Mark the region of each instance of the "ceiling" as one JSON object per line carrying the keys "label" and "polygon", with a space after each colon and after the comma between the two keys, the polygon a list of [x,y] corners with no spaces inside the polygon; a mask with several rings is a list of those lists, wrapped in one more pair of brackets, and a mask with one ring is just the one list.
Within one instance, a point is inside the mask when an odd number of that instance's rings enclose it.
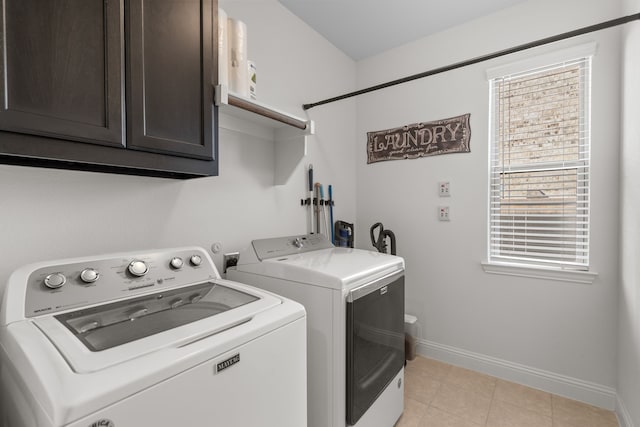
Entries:
{"label": "ceiling", "polygon": [[523,0],[277,0],[283,5],[354,60],[360,60],[426,36],[522,2]]}

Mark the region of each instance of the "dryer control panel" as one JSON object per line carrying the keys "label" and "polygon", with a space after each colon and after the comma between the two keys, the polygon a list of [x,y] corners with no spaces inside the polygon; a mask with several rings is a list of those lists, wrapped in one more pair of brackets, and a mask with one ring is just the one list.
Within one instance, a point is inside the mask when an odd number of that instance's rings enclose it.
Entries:
{"label": "dryer control panel", "polygon": [[305,235],[284,237],[266,239],[254,240],[252,244],[258,260],[263,260],[272,258],[281,257],[323,249],[334,247],[325,235],[319,234],[309,234]]}
{"label": "dryer control panel", "polygon": [[25,317],[30,317],[99,304],[154,291],[163,290],[220,278],[214,264],[202,248],[183,248],[156,252],[122,254],[105,258],[88,258],[67,263],[61,262],[54,264],[40,266],[29,275],[25,298]]}

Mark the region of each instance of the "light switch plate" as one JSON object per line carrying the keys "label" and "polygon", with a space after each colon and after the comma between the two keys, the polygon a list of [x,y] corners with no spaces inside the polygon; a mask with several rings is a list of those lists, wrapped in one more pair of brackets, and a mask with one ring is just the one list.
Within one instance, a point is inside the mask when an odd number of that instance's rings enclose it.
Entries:
{"label": "light switch plate", "polygon": [[438,217],[440,221],[450,221],[449,206],[439,206],[438,209]]}
{"label": "light switch plate", "polygon": [[441,197],[449,197],[450,195],[450,184],[447,180],[447,182],[443,181],[438,183],[438,189],[440,198]]}

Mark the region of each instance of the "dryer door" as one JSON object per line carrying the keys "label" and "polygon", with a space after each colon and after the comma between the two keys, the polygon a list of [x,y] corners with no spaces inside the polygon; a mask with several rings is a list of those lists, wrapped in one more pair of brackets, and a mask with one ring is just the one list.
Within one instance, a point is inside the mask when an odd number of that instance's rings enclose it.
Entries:
{"label": "dryer door", "polygon": [[403,367],[405,358],[404,353],[404,270],[352,290],[347,297],[347,328],[346,332],[347,342],[347,422],[353,426],[373,403]]}

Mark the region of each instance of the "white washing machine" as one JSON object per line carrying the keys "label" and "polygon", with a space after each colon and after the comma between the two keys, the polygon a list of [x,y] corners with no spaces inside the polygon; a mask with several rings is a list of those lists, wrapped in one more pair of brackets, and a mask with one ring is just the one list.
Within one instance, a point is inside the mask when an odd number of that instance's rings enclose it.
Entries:
{"label": "white washing machine", "polygon": [[313,427],[343,427],[350,424],[359,427],[392,427],[403,412],[404,339],[404,260],[400,257],[363,250],[335,247],[323,236],[318,234],[257,240],[240,253],[238,265],[227,270],[227,278],[259,287],[301,302],[307,310],[308,340],[308,426]]}
{"label": "white washing machine", "polygon": [[3,297],[0,318],[0,376],[2,391],[2,427],[139,427],[143,426],[186,427],[219,426],[245,427],[249,426],[298,427],[306,425],[306,314],[300,304],[259,289],[221,279],[211,259],[202,248],[193,247],[147,252],[126,253],[39,263],[20,268],[9,279]]}

